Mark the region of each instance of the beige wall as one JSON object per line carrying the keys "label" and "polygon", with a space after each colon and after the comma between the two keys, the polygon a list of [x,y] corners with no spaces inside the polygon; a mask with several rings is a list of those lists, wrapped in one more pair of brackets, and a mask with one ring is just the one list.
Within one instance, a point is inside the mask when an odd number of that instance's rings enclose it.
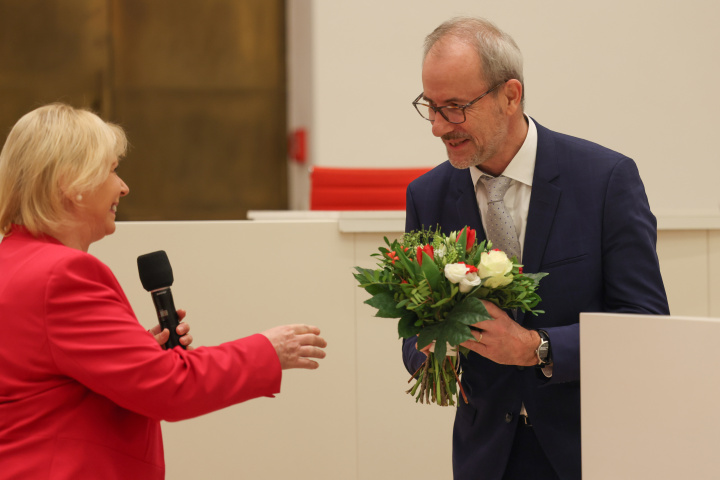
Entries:
{"label": "beige wall", "polygon": [[[304,39],[303,62],[288,65],[289,81],[298,88],[289,90],[289,119],[309,125],[311,163],[324,166],[375,167],[434,166],[447,158],[440,141],[431,135],[429,125],[412,109],[411,102],[422,89],[420,78],[422,41],[439,23],[455,15],[479,15],[491,19],[515,38],[525,57],[526,111],[544,126],[568,134],[586,138],[631,156],[638,163],[654,213],[720,215],[720,191],[714,186],[720,175],[720,159],[714,143],[720,99],[720,63],[716,61],[720,32],[714,24],[720,15],[720,3],[706,0],[636,2],[605,0],[600,2],[507,0],[503,1],[463,0],[442,3],[432,0],[369,0],[362,2],[314,0],[288,1],[288,26]],[[294,188],[307,188],[306,177],[297,172]],[[292,208],[299,208],[298,200],[305,197],[295,194]]]}
{"label": "beige wall", "polygon": [[[720,332],[720,319],[682,316],[664,317],[637,315],[585,314],[580,319],[581,368],[582,378],[581,404],[583,475],[584,480],[674,480],[679,479],[716,480],[720,472],[720,458],[717,454],[717,432],[720,427],[720,415],[716,408],[720,385],[716,380],[720,359],[717,354],[717,339]],[[623,332],[612,336],[612,351],[608,351],[607,332]]]}
{"label": "beige wall", "polygon": [[[404,393],[409,376],[402,365],[395,321],[372,318],[371,308],[362,304],[364,292],[356,286],[351,274],[353,265],[371,266],[370,256],[382,240],[382,233],[341,234],[336,221],[298,222],[119,223],[117,232],[92,247],[91,252],[112,267],[142,323],[148,328],[157,321],[149,295],[140,285],[136,264],[137,255],[160,249],[166,250],[174,271],[173,293],[177,307],[187,309],[196,345],[212,345],[260,331],[278,324],[304,322],[318,325],[328,341],[327,355],[318,371],[285,371],[280,395],[273,399],[261,398],[186,422],[163,423],[168,478],[259,479],[359,479],[400,478],[404,471],[417,478],[446,478],[450,473],[451,410],[415,404],[414,399]],[[432,436],[438,456],[434,465],[411,465]]]}
{"label": "beige wall", "polygon": [[[405,392],[409,375],[403,368],[395,321],[373,317],[373,309],[361,303],[367,298],[351,276],[353,265],[373,266],[370,256],[382,242],[383,235],[394,239],[402,228],[387,228],[389,214],[351,212],[329,220],[210,222],[119,223],[117,233],[92,246],[91,252],[107,263],[116,274],[142,323],[149,328],[157,321],[148,293],[140,287],[135,257],[155,250],[166,249],[175,275],[173,291],[177,307],[187,309],[196,345],[213,345],[284,323],[306,322],[318,325],[329,343],[327,355],[318,371],[288,371],[284,375],[281,395],[274,399],[258,399],[189,421],[163,425],[169,478],[180,480],[193,478],[320,479],[450,478],[453,409],[416,404]],[[720,316],[720,307],[711,293],[720,289],[720,238],[718,232],[701,230],[660,230],[658,250],[673,315]],[[436,454],[430,461],[423,452],[431,447]],[[400,213],[394,223],[403,225]]]}

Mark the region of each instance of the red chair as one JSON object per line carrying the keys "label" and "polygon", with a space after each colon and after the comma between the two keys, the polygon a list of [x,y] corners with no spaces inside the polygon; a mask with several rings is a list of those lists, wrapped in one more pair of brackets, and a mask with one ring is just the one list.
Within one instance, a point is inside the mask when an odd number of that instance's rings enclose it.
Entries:
{"label": "red chair", "polygon": [[406,188],[410,182],[431,169],[433,167],[411,168],[335,168],[314,166],[311,171],[310,178],[311,183],[310,210],[405,210]]}

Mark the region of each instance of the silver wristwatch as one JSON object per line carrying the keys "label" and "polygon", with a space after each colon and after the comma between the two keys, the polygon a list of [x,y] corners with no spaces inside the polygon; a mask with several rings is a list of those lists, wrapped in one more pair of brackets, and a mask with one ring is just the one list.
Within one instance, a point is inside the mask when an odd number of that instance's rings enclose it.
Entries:
{"label": "silver wristwatch", "polygon": [[549,338],[547,334],[544,330],[537,330],[538,334],[540,335],[541,341],[536,350],[536,354],[538,359],[537,367],[541,368],[545,367],[551,363],[552,363],[551,356],[551,352]]}

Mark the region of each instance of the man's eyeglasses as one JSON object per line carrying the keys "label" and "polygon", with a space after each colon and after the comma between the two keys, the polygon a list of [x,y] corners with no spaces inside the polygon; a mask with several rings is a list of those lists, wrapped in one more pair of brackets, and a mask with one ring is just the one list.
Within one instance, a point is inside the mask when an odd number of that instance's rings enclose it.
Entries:
{"label": "man's eyeglasses", "polygon": [[460,124],[466,121],[466,117],[465,110],[477,102],[481,99],[495,90],[506,82],[500,82],[478,97],[466,104],[461,106],[452,106],[450,105],[438,107],[427,104],[420,101],[423,96],[424,92],[419,95],[412,103],[415,108],[423,118],[431,122],[435,120],[436,113],[438,113],[448,122],[454,124]]}

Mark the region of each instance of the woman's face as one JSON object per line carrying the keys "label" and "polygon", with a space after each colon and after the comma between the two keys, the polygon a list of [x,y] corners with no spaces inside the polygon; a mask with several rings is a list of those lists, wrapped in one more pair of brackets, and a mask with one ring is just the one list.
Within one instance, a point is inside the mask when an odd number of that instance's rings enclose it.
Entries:
{"label": "woman's face", "polygon": [[118,160],[116,159],[112,162],[110,171],[108,176],[104,182],[94,190],[83,195],[82,206],[80,210],[81,221],[89,227],[90,243],[100,240],[105,236],[114,233],[116,213],[120,198],[123,197],[129,193],[129,188],[117,174]]}

